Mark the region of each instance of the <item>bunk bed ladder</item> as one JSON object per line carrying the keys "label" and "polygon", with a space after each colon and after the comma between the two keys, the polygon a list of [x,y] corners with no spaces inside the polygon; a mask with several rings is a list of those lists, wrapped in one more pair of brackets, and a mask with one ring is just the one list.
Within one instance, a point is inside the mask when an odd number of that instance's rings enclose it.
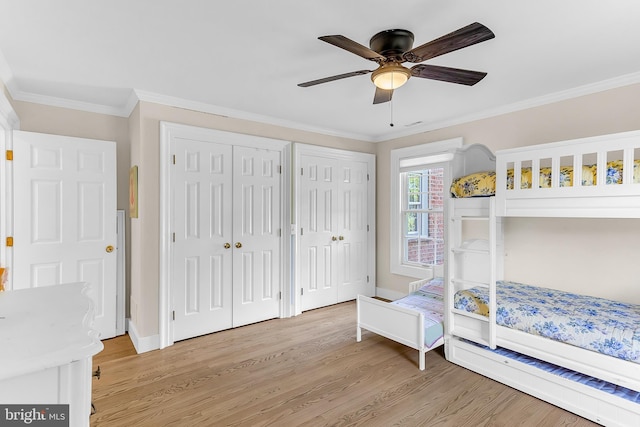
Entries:
{"label": "bunk bed ladder", "polygon": [[[495,349],[496,345],[496,281],[503,278],[503,234],[502,219],[496,215],[495,198],[491,197],[483,200],[476,200],[478,205],[476,209],[461,209],[459,204],[469,202],[462,199],[451,199],[448,211],[449,217],[447,239],[448,251],[447,274],[447,291],[445,295],[446,316],[445,321],[445,335],[450,336],[458,336],[464,338],[468,338],[463,330],[456,328],[455,314],[487,321],[487,335],[483,337],[481,343]],[[476,286],[482,286],[489,289],[489,316],[487,317],[461,311],[454,308],[454,296],[457,291]],[[462,223],[466,221],[481,221],[486,222],[488,235],[488,248],[475,249],[464,246]],[[466,277],[460,277],[463,267],[461,264],[465,254],[486,255],[487,274],[481,279]]]}

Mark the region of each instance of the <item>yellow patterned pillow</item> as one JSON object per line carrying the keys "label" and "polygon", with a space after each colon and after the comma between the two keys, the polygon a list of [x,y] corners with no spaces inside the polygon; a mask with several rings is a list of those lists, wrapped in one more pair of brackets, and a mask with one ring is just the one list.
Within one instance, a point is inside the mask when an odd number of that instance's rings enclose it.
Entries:
{"label": "yellow patterned pillow", "polygon": [[[571,187],[573,184],[573,166],[563,166],[560,168],[559,187]],[[539,188],[551,188],[552,179],[551,168],[549,167],[540,167],[539,184]],[[595,166],[583,166],[582,181],[582,185],[595,185]],[[521,180],[520,189],[527,189],[532,188],[532,172],[530,167],[521,168]],[[513,175],[514,173],[512,168],[507,171],[507,189],[513,189],[514,182]],[[638,169],[638,178],[640,183],[640,166]]]}
{"label": "yellow patterned pillow", "polygon": [[480,196],[490,196],[495,194],[495,171],[476,172],[475,173],[455,179],[451,186],[451,196],[458,198],[462,198]]}

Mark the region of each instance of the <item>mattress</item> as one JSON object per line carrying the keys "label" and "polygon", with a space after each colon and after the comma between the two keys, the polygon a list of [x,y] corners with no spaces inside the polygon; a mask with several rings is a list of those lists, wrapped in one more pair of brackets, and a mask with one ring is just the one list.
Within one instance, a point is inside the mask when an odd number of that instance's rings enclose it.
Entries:
{"label": "mattress", "polygon": [[[620,302],[512,282],[498,281],[496,289],[497,302],[496,321],[498,325],[537,335],[632,362],[640,363],[640,305]],[[489,299],[488,288],[477,287],[457,292],[454,297],[454,308],[487,316]]]}
{"label": "mattress", "polygon": [[443,294],[444,282],[442,278],[435,278],[425,284],[418,290],[402,298],[391,303],[399,306],[421,312],[424,316],[424,344],[428,347],[432,347],[438,339],[443,338]]}
{"label": "mattress", "polygon": [[[452,197],[458,198],[490,196],[495,195],[496,187],[496,175],[495,171],[478,172],[454,179],[450,189]],[[622,184],[623,164],[621,160],[607,162],[606,184]],[[592,186],[596,184],[597,169],[596,165],[583,165],[582,170],[581,186]],[[573,166],[568,166],[560,166],[559,187],[573,187]],[[540,167],[539,188],[551,188],[552,179],[550,167]],[[522,167],[521,172],[521,178],[520,189],[532,188],[532,172],[530,167]],[[640,183],[640,159],[634,161],[633,178],[633,183]],[[514,176],[513,169],[508,169],[507,174],[507,189],[514,189]]]}
{"label": "mattress", "polygon": [[574,381],[630,401],[635,403],[640,404],[640,392],[636,391],[575,371],[526,355],[504,348],[498,347],[494,350],[482,345],[465,340],[468,343],[479,347],[483,349],[537,368],[569,380]]}

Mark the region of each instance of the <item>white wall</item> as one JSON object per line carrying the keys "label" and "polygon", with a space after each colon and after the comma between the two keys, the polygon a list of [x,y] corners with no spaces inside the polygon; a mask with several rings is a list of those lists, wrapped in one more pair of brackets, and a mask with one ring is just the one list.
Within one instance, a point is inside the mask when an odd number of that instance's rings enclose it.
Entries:
{"label": "white wall", "polygon": [[[505,227],[505,245],[508,255],[505,260],[505,275],[508,279],[580,291],[598,296],[607,296],[640,303],[640,246],[635,242],[640,236],[640,220],[613,221],[609,220],[507,219]],[[459,137],[463,137],[465,144],[484,144],[494,151],[502,149],[640,129],[640,111],[637,103],[640,98],[640,84],[636,84],[546,105],[385,142],[378,144],[377,157],[377,220],[377,274],[378,286],[401,292],[411,279],[389,273],[389,213],[390,193],[389,183],[390,149]]]}

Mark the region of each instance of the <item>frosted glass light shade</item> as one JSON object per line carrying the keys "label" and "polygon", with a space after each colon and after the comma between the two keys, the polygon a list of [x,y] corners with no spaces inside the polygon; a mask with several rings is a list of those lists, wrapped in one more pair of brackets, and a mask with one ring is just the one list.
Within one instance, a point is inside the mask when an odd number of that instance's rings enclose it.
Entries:
{"label": "frosted glass light shade", "polygon": [[373,72],[371,78],[375,86],[381,89],[388,90],[396,89],[403,85],[410,78],[410,70],[399,65],[385,65]]}

